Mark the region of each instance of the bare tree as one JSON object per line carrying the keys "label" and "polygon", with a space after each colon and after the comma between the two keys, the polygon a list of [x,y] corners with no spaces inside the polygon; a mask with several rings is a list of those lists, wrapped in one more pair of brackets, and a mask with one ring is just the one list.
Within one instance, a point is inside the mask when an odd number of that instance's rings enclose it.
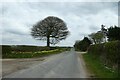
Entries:
{"label": "bare tree", "polygon": [[46,40],[47,42],[47,47],[51,46],[49,45],[51,44],[55,44],[59,42],[61,40],[66,39],[66,38],[69,33],[69,32],[65,23],[63,20],[57,17],[52,16],[48,16],[48,17],[40,21],[34,25],[31,31],[31,34],[35,39],[40,40]]}
{"label": "bare tree", "polygon": [[105,29],[105,25],[101,25],[101,32],[103,33],[105,42],[106,42],[107,33],[108,33],[107,29]]}

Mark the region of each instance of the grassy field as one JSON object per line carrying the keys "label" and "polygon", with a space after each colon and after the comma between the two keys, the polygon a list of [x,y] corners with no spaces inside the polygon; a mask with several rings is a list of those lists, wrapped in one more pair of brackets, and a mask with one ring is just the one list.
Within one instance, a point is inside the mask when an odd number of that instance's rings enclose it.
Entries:
{"label": "grassy field", "polygon": [[97,78],[117,78],[117,71],[114,71],[109,69],[104,66],[104,64],[102,64],[98,58],[87,53],[88,54],[83,54],[83,57],[86,63],[86,65],[88,69],[90,72],[90,73],[94,74],[94,77]]}
{"label": "grassy field", "polygon": [[7,45],[2,45],[2,58],[32,58],[46,56],[53,54],[57,54],[62,52],[65,51],[70,50],[70,48],[66,47],[50,47],[50,48],[42,46],[34,46],[20,45],[13,46]]}
{"label": "grassy field", "polygon": [[29,58],[40,57],[49,55],[54,54],[56,54],[62,52],[63,50],[56,49],[54,50],[45,51],[31,52],[13,52],[9,54],[4,55],[3,58]]}

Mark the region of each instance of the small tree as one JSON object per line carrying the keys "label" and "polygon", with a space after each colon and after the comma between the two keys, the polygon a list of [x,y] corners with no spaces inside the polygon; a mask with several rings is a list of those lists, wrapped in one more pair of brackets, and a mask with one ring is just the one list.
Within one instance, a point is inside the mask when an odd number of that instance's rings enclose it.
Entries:
{"label": "small tree", "polygon": [[99,43],[103,42],[104,34],[100,31],[96,32],[98,33],[91,33],[89,36],[94,43],[97,44],[101,44]]}
{"label": "small tree", "polygon": [[95,38],[98,45],[99,44],[103,42],[104,34],[100,31],[99,31],[95,34]]}
{"label": "small tree", "polygon": [[79,43],[80,47],[81,52],[82,51],[86,51],[90,45],[91,44],[93,43],[86,37],[84,37],[84,39]]}
{"label": "small tree", "polygon": [[51,46],[49,45],[51,44],[55,44],[59,42],[61,40],[66,39],[67,36],[69,32],[66,25],[64,21],[57,17],[51,16],[50,16],[46,18],[45,19],[40,21],[34,25],[31,31],[31,34],[35,39],[40,40],[47,40],[47,47]]}
{"label": "small tree", "polygon": [[84,37],[84,39],[80,41],[76,41],[74,45],[75,49],[75,50],[86,51],[90,45],[91,44],[93,43],[86,37]]}
{"label": "small tree", "polygon": [[92,34],[88,35],[91,41],[95,44],[97,43],[95,38],[95,34],[97,33],[90,33]]}

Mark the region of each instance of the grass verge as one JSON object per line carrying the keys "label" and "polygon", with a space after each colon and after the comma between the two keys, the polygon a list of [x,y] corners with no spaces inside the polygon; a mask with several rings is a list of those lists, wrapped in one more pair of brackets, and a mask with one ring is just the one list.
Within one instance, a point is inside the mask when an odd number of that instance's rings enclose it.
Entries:
{"label": "grass verge", "polygon": [[105,68],[104,64],[102,64],[100,60],[98,60],[100,59],[96,57],[98,56],[92,56],[91,54],[85,53],[87,54],[82,54],[83,56],[83,58],[89,71],[90,71],[90,73],[94,74],[94,77],[97,78],[117,78],[117,71],[112,71],[106,68]]}

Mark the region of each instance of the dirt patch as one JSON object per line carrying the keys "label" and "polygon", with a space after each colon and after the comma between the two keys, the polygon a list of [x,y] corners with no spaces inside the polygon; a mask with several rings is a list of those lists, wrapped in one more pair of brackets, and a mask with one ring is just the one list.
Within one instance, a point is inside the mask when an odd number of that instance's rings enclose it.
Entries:
{"label": "dirt patch", "polygon": [[81,54],[86,54],[88,52],[82,52],[76,51],[76,53]]}
{"label": "dirt patch", "polygon": [[76,52],[78,55],[83,66],[87,74],[87,78],[91,78],[91,74],[92,75],[88,68],[87,67],[87,66],[83,58],[82,54],[86,54],[86,52]]}
{"label": "dirt patch", "polygon": [[29,58],[31,59],[2,59],[2,75],[3,77],[7,75],[17,71],[20,70],[28,68],[34,65],[36,65],[45,60],[45,58],[31,58],[33,59]]}
{"label": "dirt patch", "polygon": [[51,55],[50,55],[38,58],[29,58],[15,59],[2,59],[2,77],[3,77],[10,74],[18,71],[21,70],[29,68],[35,65],[37,65],[44,61],[46,61],[52,59],[56,56],[60,54],[53,54]]}

